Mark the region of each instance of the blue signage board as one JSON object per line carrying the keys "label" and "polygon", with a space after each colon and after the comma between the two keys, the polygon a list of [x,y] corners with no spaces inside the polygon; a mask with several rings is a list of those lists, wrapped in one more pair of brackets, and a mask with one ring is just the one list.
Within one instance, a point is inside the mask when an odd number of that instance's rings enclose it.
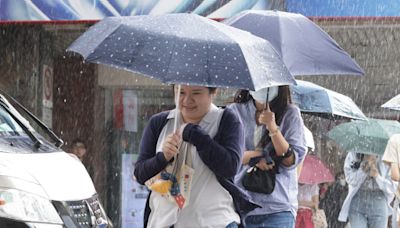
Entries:
{"label": "blue signage board", "polygon": [[328,0],[286,0],[286,10],[289,12],[293,12],[302,14],[306,16],[313,17],[393,17],[400,16],[400,0]]}
{"label": "blue signage board", "polygon": [[108,16],[124,16],[148,14],[155,14],[178,13],[188,12],[210,17],[215,18],[227,18],[241,11],[249,9],[273,9],[284,10],[284,0],[188,0],[116,0],[0,0],[0,21],[46,21],[69,20],[98,20]]}
{"label": "blue signage board", "polygon": [[300,13],[306,16],[323,17],[387,17],[400,16],[400,0],[349,0],[345,1],[341,0],[280,0],[173,0],[96,0],[0,0],[0,22],[25,21],[68,21],[72,20],[76,21],[97,20],[110,16],[123,16],[149,14],[181,13],[186,12],[194,13],[212,18],[227,18],[241,11],[250,9],[265,10],[270,10],[272,9]]}

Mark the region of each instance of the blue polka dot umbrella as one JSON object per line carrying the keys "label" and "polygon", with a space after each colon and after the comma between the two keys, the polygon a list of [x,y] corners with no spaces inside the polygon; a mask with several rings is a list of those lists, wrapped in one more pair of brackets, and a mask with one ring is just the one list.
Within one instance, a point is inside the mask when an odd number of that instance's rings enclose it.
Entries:
{"label": "blue polka dot umbrella", "polygon": [[147,15],[123,17],[108,17],[97,23],[73,42],[67,50],[81,54],[86,61],[96,63],[103,64],[138,73],[160,80],[164,83],[173,84],[183,84],[216,87],[225,87],[255,90],[270,86],[295,84],[295,81],[277,53],[269,42],[249,33],[195,14],[168,14],[164,15]]}

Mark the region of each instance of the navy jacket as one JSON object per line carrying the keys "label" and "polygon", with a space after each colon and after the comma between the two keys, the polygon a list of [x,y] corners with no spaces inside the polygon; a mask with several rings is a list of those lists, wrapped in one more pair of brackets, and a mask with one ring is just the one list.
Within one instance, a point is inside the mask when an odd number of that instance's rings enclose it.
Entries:
{"label": "navy jacket", "polygon": [[[241,163],[244,141],[243,128],[237,116],[229,109],[225,109],[217,133],[213,139],[197,125],[193,124],[188,124],[185,128],[182,134],[183,140],[193,144],[196,148],[201,159],[215,174],[219,182],[232,196],[236,210],[241,217],[258,206],[250,201],[250,197],[242,190],[235,185],[233,181]],[[159,113],[151,117],[148,124],[145,129],[141,140],[138,160],[135,165],[134,175],[140,184],[144,184],[146,181],[160,172],[167,166],[168,162],[162,153],[157,153],[156,146],[159,135],[167,122],[168,111]],[[147,200],[144,218],[145,228],[150,213],[150,209]]]}

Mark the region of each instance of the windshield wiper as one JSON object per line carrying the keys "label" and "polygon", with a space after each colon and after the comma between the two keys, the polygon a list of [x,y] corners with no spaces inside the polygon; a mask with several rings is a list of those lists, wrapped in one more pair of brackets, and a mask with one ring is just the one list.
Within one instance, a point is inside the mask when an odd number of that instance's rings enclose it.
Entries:
{"label": "windshield wiper", "polygon": [[21,120],[17,117],[15,115],[10,109],[7,104],[4,103],[3,99],[0,99],[0,106],[4,108],[9,115],[19,124],[24,131],[29,137],[33,142],[34,143],[34,147],[38,149],[43,143],[31,132],[27,126],[23,124]]}
{"label": "windshield wiper", "polygon": [[[59,148],[60,147],[64,144],[63,140],[61,139],[40,120],[27,109],[10,95],[1,90],[0,91],[13,101],[16,104],[34,120],[47,134],[51,139],[55,141],[55,143],[54,145]],[[29,129],[28,130],[29,132]]]}

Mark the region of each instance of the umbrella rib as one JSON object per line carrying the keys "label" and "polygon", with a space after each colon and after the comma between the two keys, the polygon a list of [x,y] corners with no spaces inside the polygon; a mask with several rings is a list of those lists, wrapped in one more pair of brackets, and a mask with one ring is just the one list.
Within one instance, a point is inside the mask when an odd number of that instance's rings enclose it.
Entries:
{"label": "umbrella rib", "polygon": [[[246,63],[247,69],[248,74],[251,75],[252,72],[251,71],[250,67],[248,67],[249,65],[248,59],[247,59],[245,54],[243,52],[242,48],[240,48],[240,52],[242,53],[243,59],[244,59]],[[253,88],[248,88],[250,89],[254,89],[255,91],[255,86],[254,81],[252,84]],[[236,44],[239,45],[241,47],[240,43]]]}
{"label": "umbrella rib", "polygon": [[[171,52],[170,53],[170,54],[166,70],[164,78],[164,80],[161,80],[165,83],[166,82],[165,78],[167,77],[170,67],[170,66],[172,59],[172,57],[175,49],[176,49],[175,45],[176,46],[174,42],[173,45]],[[173,29],[168,22],[168,20],[166,20],[165,23],[166,27],[167,25],[171,31],[175,31]],[[173,40],[175,40],[174,38]]]}
{"label": "umbrella rib", "polygon": [[[282,39],[283,35],[282,37],[282,31],[281,26],[282,28],[281,21],[281,17],[278,16],[277,19],[278,17],[279,31],[279,41],[280,56],[282,60],[285,64],[286,65],[285,61],[284,60],[283,50]],[[277,15],[279,15],[279,12],[276,12]],[[277,52],[278,53],[279,55],[279,52]]]}
{"label": "umbrella rib", "polygon": [[208,74],[207,84],[210,84],[211,82],[211,77],[209,69],[209,53],[210,45],[208,40],[207,43],[207,51],[206,66],[207,66],[206,70],[207,76]]}
{"label": "umbrella rib", "polygon": [[166,80],[170,67],[170,66],[172,59],[173,53],[175,49],[175,44],[174,44],[170,54],[166,70],[163,82],[167,82]]}

